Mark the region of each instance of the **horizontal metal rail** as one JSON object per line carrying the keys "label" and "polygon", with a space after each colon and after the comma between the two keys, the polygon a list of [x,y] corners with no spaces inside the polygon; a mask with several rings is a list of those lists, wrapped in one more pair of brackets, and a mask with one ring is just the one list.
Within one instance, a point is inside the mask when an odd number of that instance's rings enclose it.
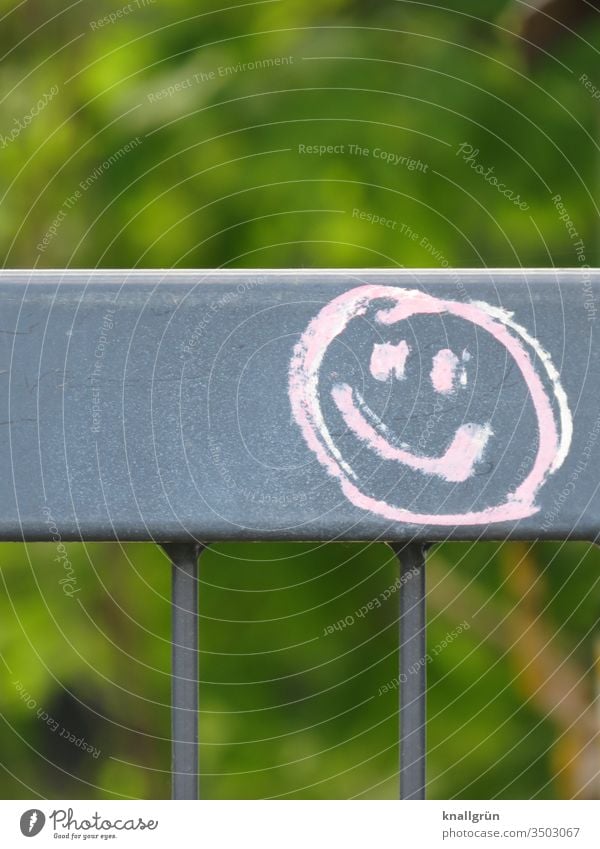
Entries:
{"label": "horizontal metal rail", "polygon": [[600,299],[600,273],[596,270],[409,270],[356,269],[320,271],[0,271],[0,540],[48,540],[58,528],[63,540],[304,540],[443,540],[563,538],[595,540],[600,522],[600,494],[595,471],[600,464],[600,400],[595,363],[600,360],[600,334],[593,332]]}

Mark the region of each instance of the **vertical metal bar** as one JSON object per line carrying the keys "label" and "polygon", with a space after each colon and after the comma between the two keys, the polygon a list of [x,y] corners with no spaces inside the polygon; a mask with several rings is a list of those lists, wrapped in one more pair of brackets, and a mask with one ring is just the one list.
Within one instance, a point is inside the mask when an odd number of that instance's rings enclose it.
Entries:
{"label": "vertical metal bar", "polygon": [[171,544],[163,546],[172,563],[172,783],[172,798],[178,800],[199,799],[198,691],[199,685],[198,656],[198,562],[203,546],[191,544]]}
{"label": "vertical metal bar", "polygon": [[418,543],[392,546],[399,559],[401,576],[399,622],[400,652],[400,799],[425,799],[426,767],[426,612],[425,545]]}

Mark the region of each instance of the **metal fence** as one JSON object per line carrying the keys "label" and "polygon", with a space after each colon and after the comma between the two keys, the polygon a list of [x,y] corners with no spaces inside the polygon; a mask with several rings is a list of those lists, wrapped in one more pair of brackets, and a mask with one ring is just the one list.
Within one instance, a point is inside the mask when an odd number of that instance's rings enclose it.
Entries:
{"label": "metal fence", "polygon": [[181,800],[199,797],[198,728],[198,564],[205,546],[220,540],[370,540],[390,543],[400,561],[400,782],[402,799],[425,798],[426,670],[425,549],[428,544],[449,539],[596,539],[600,515],[597,471],[600,403],[596,377],[600,346],[592,331],[600,289],[600,273],[588,270],[385,271],[356,269],[344,271],[5,271],[0,274],[0,421],[5,425],[0,442],[0,540],[43,541],[50,535],[44,516],[50,512],[63,540],[152,540],[164,546],[172,562],[173,648],[172,661],[173,797]]}

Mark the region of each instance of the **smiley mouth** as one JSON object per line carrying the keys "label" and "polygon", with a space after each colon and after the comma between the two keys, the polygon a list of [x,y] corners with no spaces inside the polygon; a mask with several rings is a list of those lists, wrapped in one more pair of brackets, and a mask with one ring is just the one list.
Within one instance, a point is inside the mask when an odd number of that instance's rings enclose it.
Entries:
{"label": "smiley mouth", "polygon": [[414,453],[407,445],[401,443],[399,447],[391,442],[395,438],[389,429],[369,407],[359,393],[346,384],[338,384],[332,388],[331,394],[334,402],[350,431],[383,459],[396,461],[420,472],[437,476],[449,482],[464,482],[474,474],[476,465],[482,458],[489,440],[493,433],[489,424],[465,423],[458,428],[447,449],[441,456],[433,457]]}

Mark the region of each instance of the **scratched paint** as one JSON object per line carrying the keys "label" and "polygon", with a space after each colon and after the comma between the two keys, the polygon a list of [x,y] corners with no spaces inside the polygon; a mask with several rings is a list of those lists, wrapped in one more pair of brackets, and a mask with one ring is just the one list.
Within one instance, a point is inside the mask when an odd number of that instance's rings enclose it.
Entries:
{"label": "scratched paint", "polygon": [[[568,453],[574,428],[567,398],[549,354],[507,311],[482,302],[460,302],[438,298],[414,289],[366,284],[346,292],[327,304],[312,320],[295,347],[289,373],[289,394],[293,414],[307,444],[327,471],[338,480],[345,497],[356,506],[394,521],[412,524],[451,525],[474,525],[517,520],[537,513],[536,496],[550,475],[562,465]],[[320,394],[323,360],[330,346],[356,318],[366,317],[368,310],[381,339],[387,328],[396,328],[413,317],[448,316],[460,318],[486,333],[504,348],[506,355],[521,375],[535,415],[539,448],[526,477],[484,509],[446,512],[420,512],[371,494],[368,481],[362,481],[325,422]],[[433,456],[402,443],[365,401],[358,388],[333,378],[329,396],[349,432],[376,458],[397,464],[399,473],[406,468],[423,476],[423,481],[438,480],[459,485],[472,480],[479,473],[496,436],[490,422],[465,421],[448,438],[445,450]],[[467,387],[469,367],[478,365],[466,349],[459,358],[450,348],[441,347],[431,356],[428,379],[435,393],[452,397]],[[412,349],[404,339],[399,343],[373,342],[369,372],[376,381],[388,381],[393,389],[406,388],[406,372]]]}

